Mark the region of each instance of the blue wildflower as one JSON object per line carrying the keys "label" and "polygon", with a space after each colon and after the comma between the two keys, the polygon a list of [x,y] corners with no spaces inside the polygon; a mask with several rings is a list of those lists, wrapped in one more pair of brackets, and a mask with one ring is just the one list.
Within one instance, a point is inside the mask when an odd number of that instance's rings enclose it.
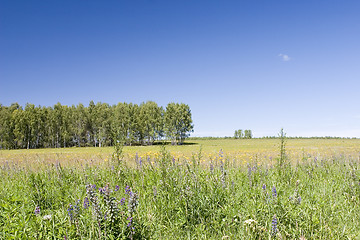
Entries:
{"label": "blue wildflower", "polygon": [[126,194],[130,194],[131,190],[129,186],[127,185],[125,188],[125,192]]}
{"label": "blue wildflower", "polygon": [[87,209],[89,207],[90,203],[88,197],[85,197],[84,200],[83,205],[84,209]]}
{"label": "blue wildflower", "polygon": [[69,204],[69,208],[67,209],[69,217],[70,217],[70,221],[73,221],[73,208],[72,204]]}
{"label": "blue wildflower", "polygon": [[276,216],[275,214],[272,220],[272,235],[275,236],[278,230],[277,227],[278,221],[276,217]]}
{"label": "blue wildflower", "polygon": [[273,195],[275,197],[277,197],[277,191],[274,185],[272,189]]}

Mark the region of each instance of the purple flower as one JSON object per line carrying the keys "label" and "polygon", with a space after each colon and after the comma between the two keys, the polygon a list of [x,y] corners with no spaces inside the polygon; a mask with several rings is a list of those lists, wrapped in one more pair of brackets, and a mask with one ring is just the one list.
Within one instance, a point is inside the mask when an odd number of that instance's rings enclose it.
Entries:
{"label": "purple flower", "polygon": [[36,206],[35,211],[34,210],[35,215],[36,215],[40,214],[40,210],[39,206]]}
{"label": "purple flower", "polygon": [[132,224],[133,217],[129,217],[126,219],[130,222],[127,224],[127,227],[130,227]]}
{"label": "purple flower", "polygon": [[272,220],[272,235],[275,236],[277,232],[277,227],[278,221],[276,217],[276,216],[275,214]]}
{"label": "purple flower", "polygon": [[69,216],[71,221],[73,220],[73,208],[72,204],[69,204],[69,208],[67,209],[68,213]]}
{"label": "purple flower", "polygon": [[121,198],[120,203],[122,206],[125,202],[125,198]]}
{"label": "purple flower", "polygon": [[221,148],[219,152],[219,157],[222,158],[223,156],[223,152]]}
{"label": "purple flower", "polygon": [[130,194],[131,190],[131,188],[127,185],[125,188],[125,192],[126,194]]}
{"label": "purple flower", "polygon": [[84,209],[87,209],[89,206],[90,205],[88,197],[85,197],[83,204]]}
{"label": "purple flower", "polygon": [[120,187],[118,186],[120,185],[116,185],[115,187],[115,191],[118,191]]}
{"label": "purple flower", "polygon": [[265,190],[266,190],[266,184],[263,184],[262,189]]}
{"label": "purple flower", "polygon": [[273,195],[275,197],[277,197],[277,191],[274,185],[272,189]]}

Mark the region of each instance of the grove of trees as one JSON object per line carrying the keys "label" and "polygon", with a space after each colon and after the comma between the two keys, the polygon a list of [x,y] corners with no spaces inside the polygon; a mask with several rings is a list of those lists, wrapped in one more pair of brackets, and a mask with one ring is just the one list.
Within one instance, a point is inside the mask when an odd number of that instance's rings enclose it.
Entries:
{"label": "grove of trees", "polygon": [[243,138],[247,139],[251,139],[252,137],[252,131],[250,130],[246,130],[238,129],[240,130],[235,130],[234,134],[234,138],[237,139],[243,139]]}
{"label": "grove of trees", "polygon": [[68,147],[96,146],[94,147],[111,146],[117,141],[120,141],[127,145],[150,145],[159,140],[170,140],[172,144],[182,144],[185,139],[193,132],[193,126],[190,107],[182,103],[170,103],[164,108],[151,101],[141,103],[140,105],[129,103],[119,103],[116,105],[111,105],[99,102],[95,104],[92,100],[87,107],[82,104],[68,106],[58,103],[52,107],[36,106],[33,104],[28,103],[24,108],[16,103],[6,106],[0,105],[0,149]]}

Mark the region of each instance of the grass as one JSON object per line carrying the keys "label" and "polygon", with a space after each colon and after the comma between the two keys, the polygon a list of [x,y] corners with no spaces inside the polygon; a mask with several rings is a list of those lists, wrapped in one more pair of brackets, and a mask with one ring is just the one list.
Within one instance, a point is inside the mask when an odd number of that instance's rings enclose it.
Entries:
{"label": "grass", "polygon": [[359,140],[341,139],[287,139],[285,164],[278,166],[279,139],[225,140],[216,140],[194,141],[192,145],[178,146],[124,147],[124,160],[117,162],[111,158],[112,148],[18,150],[12,151],[1,151],[0,186],[0,239],[301,239],[359,239],[360,205],[360,179]]}
{"label": "grass", "polygon": [[[230,157],[241,158],[246,164],[255,158],[266,157],[277,157],[279,149],[279,139],[243,139],[239,140],[233,139],[215,139],[213,140],[192,140],[181,146],[173,146],[169,145],[165,148],[176,158],[187,159],[191,159],[191,156],[198,153],[201,148],[206,160],[210,158],[215,158],[220,150]],[[72,148],[44,149],[0,150],[0,164],[8,161],[19,162],[20,165],[26,162],[53,163],[60,162],[64,165],[78,164],[82,162],[87,162],[91,160],[95,162],[102,162],[110,159],[114,150],[112,147],[108,147],[98,148],[90,147],[88,148]],[[287,153],[294,160],[303,157],[304,154],[331,156],[335,154],[340,154],[358,156],[360,149],[360,139],[287,139],[286,143]],[[123,152],[125,160],[133,161],[136,155],[143,158],[150,156],[155,157],[161,148],[160,144],[152,146],[127,146],[123,148]]]}

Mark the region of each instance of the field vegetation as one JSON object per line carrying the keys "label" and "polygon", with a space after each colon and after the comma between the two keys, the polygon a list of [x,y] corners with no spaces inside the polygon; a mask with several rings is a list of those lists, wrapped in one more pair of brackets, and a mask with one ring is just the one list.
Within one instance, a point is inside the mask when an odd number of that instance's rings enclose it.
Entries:
{"label": "field vegetation", "polygon": [[0,239],[358,239],[360,215],[360,139],[286,139],[284,135],[281,139],[232,139],[192,140],[181,146],[164,145],[148,146],[128,146],[116,148],[85,148],[0,150]]}

